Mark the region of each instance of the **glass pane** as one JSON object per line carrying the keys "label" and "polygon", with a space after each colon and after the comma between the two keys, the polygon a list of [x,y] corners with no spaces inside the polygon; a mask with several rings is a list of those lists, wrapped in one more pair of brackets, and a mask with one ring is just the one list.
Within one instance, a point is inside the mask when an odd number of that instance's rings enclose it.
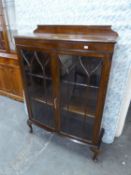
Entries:
{"label": "glass pane", "polygon": [[0,15],[2,15],[2,4],[0,2]]}
{"label": "glass pane", "polygon": [[0,50],[5,50],[5,44],[3,34],[3,29],[2,20],[2,16],[0,16]]}
{"label": "glass pane", "polygon": [[59,55],[60,71],[61,101],[61,131],[76,137],[84,139],[89,140],[92,138],[92,134],[95,116],[96,115],[97,97],[99,89],[100,80],[102,64],[102,59],[100,59],[92,57],[64,55]]}
{"label": "glass pane", "polygon": [[4,11],[6,15],[5,14],[6,20],[6,25],[10,26],[7,28],[8,33],[8,37],[10,45],[11,50],[15,50],[15,48],[14,35],[18,34],[17,33],[16,17],[15,1],[13,0],[5,0],[4,3],[4,7],[5,5]]}
{"label": "glass pane", "polygon": [[54,116],[53,112],[54,107],[53,106],[52,84],[51,71],[51,65],[50,67],[51,60],[49,55],[45,53],[38,51],[21,50],[21,52],[23,59],[24,68],[26,79],[27,88],[29,96],[31,102],[31,106],[33,115],[33,118],[38,121],[45,125],[50,127],[54,127],[54,120],[53,116]]}
{"label": "glass pane", "polygon": [[5,44],[4,40],[3,35],[2,27],[0,27],[0,50],[5,50]]}

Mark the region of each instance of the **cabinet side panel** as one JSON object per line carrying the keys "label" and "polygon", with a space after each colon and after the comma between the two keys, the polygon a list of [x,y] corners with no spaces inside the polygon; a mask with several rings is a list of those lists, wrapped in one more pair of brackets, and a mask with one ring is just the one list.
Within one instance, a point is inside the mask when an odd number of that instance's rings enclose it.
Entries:
{"label": "cabinet side panel", "polygon": [[100,87],[98,96],[97,105],[96,117],[93,131],[93,144],[97,144],[99,140],[100,131],[101,125],[101,123],[103,112],[105,100],[107,88],[109,76],[111,64],[111,59],[112,55],[108,54],[105,54],[104,57],[103,62],[103,66],[101,76]]}

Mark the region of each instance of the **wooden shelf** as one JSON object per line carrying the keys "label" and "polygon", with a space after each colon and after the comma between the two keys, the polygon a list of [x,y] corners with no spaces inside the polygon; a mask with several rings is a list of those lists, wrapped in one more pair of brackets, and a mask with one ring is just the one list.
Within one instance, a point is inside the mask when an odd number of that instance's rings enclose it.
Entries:
{"label": "wooden shelf", "polygon": [[41,99],[36,97],[31,97],[32,100],[45,104],[50,105],[48,106],[53,106],[53,101],[50,99],[44,100],[42,97]]}
{"label": "wooden shelf", "polygon": [[[84,117],[90,117],[94,118],[95,116],[95,108],[92,106],[87,105],[86,110],[85,112],[84,106],[83,108],[81,105],[81,107],[74,104],[75,105],[71,104],[73,105],[69,105],[69,107],[62,107],[62,110],[68,111],[69,112],[78,114]],[[41,97],[42,98],[38,97],[40,98],[35,97],[31,97],[31,99],[40,103],[47,104],[45,105],[53,106],[54,104],[53,105],[53,100],[49,99],[45,100]]]}
{"label": "wooden shelf", "polygon": [[[77,82],[76,85],[78,86],[74,86],[74,84],[71,85],[69,84],[62,83],[61,100],[61,107],[63,110],[78,114],[83,116],[84,117],[88,116],[89,117],[95,117],[96,109],[97,97],[99,89],[100,88],[93,87],[88,85],[86,86],[77,85]],[[66,93],[66,92],[68,92],[67,96]],[[67,97],[70,96],[70,98]]]}
{"label": "wooden shelf", "polygon": [[[76,97],[72,97],[72,98],[68,104],[67,103],[65,99],[66,95],[65,95],[64,99],[60,99],[63,101],[62,110],[68,111],[69,112],[78,114],[84,116],[82,117],[86,116],[94,118],[95,116],[96,109],[94,104],[95,102],[95,97],[93,100],[93,93],[96,98],[98,87],[94,86],[92,86],[84,84],[76,83],[65,80],[66,81],[62,81],[63,84],[64,82],[64,86],[67,85],[65,86],[72,85],[70,86],[75,85],[79,87],[84,87],[84,88],[88,87],[90,91],[89,92],[90,95],[89,96],[87,99],[81,99],[81,103],[80,101],[79,103],[80,97],[77,99]],[[34,100],[40,103],[46,104],[50,106],[53,106],[53,99],[51,97],[51,92],[49,93],[48,91],[47,99],[43,97],[42,98],[43,91],[42,93],[42,88],[39,88],[35,90],[36,91],[32,93],[35,94],[32,98]],[[45,78],[43,79],[51,80],[51,78],[49,77],[44,77],[41,75],[38,74],[26,73],[30,76],[32,76],[36,78]],[[88,102],[85,107],[85,101],[88,100]]]}
{"label": "wooden shelf", "polygon": [[93,107],[91,107],[87,106],[86,109],[86,111],[84,111],[85,109],[83,107],[79,107],[74,105],[70,105],[69,107],[63,107],[62,109],[66,111],[78,114],[82,115],[84,117],[88,117],[86,116],[94,118],[95,117],[95,113],[93,109]]}
{"label": "wooden shelf", "polygon": [[28,72],[29,73],[25,73],[28,74],[30,76],[43,79],[52,80],[52,78],[50,77],[44,76],[40,74],[36,74]]}
{"label": "wooden shelf", "polygon": [[[62,84],[63,83],[71,85],[75,85],[77,86],[88,87],[98,89],[99,87],[98,86],[94,86],[82,83],[73,82],[66,80],[62,80]],[[26,73],[30,76],[32,76],[38,78],[50,80],[52,80],[52,78],[50,77],[45,76],[44,78],[44,76],[40,74],[35,74],[27,72],[29,73]]]}
{"label": "wooden shelf", "polygon": [[[93,118],[95,117],[96,107],[95,99],[91,99],[89,95],[86,100],[86,97],[85,99],[83,98],[77,97],[79,98],[75,97],[73,97],[69,100],[68,104],[67,102],[63,102],[62,107],[63,110],[74,113],[81,115],[84,117],[93,117]],[[96,94],[96,91],[93,92]],[[85,101],[87,101],[86,105],[85,102]]]}

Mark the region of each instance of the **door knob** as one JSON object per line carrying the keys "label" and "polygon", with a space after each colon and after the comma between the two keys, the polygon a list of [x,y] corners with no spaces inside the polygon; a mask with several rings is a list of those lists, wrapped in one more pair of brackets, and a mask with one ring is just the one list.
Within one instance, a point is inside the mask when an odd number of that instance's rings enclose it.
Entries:
{"label": "door knob", "polygon": [[54,107],[56,110],[57,106],[57,97],[55,97],[54,100]]}

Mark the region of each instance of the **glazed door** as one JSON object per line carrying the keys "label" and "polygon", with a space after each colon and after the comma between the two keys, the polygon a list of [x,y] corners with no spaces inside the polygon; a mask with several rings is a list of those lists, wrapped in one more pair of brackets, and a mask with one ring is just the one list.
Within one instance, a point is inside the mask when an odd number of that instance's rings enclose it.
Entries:
{"label": "glazed door", "polygon": [[97,105],[98,95],[100,84],[101,76],[103,61],[101,58],[82,56],[67,55],[59,54],[58,57],[59,63],[59,67],[60,89],[60,132],[65,135],[67,135],[73,138],[84,141],[88,141],[92,140],[93,136],[93,131],[96,118]]}
{"label": "glazed door", "polygon": [[54,101],[53,89],[52,70],[52,59],[50,54],[36,49],[20,49],[20,53],[22,62],[22,68],[25,81],[25,88],[27,92],[27,101],[29,101],[28,107],[31,114],[30,118],[35,122],[36,122],[47,128],[54,129],[55,127],[55,120]]}

